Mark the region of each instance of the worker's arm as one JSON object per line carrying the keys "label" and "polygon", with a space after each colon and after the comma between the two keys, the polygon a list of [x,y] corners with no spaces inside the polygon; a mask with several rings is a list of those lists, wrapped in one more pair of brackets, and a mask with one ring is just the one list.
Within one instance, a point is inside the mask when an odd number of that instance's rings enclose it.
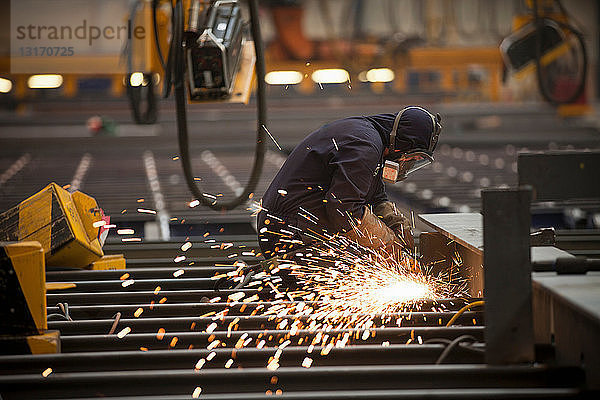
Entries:
{"label": "worker's arm", "polygon": [[365,140],[352,139],[344,142],[338,142],[339,151],[331,151],[327,166],[331,179],[329,187],[324,196],[326,210],[328,218],[337,231],[344,231],[350,229],[352,220],[362,220],[365,207],[368,203],[367,198],[373,179],[378,179],[374,176],[377,166],[379,155],[376,148]]}
{"label": "worker's arm", "polygon": [[387,194],[385,190],[385,186],[382,179],[382,168],[380,168],[377,175],[373,182],[375,188],[373,196],[369,200],[370,204],[375,205],[388,201]]}
{"label": "worker's arm", "polygon": [[332,177],[331,184],[325,196],[327,213],[330,220],[339,231],[345,232],[346,236],[369,248],[377,248],[391,246],[396,236],[390,228],[372,213],[368,206],[367,198],[370,187],[380,179],[377,173],[377,167],[380,157],[379,151],[370,142],[359,140],[354,140],[340,144],[340,151],[333,152],[328,166]]}
{"label": "worker's arm", "polygon": [[375,215],[383,221],[387,227],[388,227],[397,235],[397,239],[401,246],[409,250],[414,248],[414,241],[412,233],[410,221],[401,213],[393,202],[389,201],[384,201],[377,204],[376,205],[373,210]]}

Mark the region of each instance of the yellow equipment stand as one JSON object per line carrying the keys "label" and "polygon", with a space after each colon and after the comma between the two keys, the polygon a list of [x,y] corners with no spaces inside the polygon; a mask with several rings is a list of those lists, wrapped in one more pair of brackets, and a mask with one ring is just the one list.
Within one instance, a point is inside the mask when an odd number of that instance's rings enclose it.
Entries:
{"label": "yellow equipment stand", "polygon": [[115,255],[105,255],[100,259],[94,262],[85,269],[92,270],[121,270],[126,269],[126,260],[122,254],[117,254]]}
{"label": "yellow equipment stand", "polygon": [[18,243],[0,243],[0,322],[0,354],[18,354],[29,353],[33,354],[50,353],[60,352],[59,331],[47,331],[47,323],[44,250],[39,242],[27,241]]}
{"label": "yellow equipment stand", "polygon": [[97,237],[99,228],[94,224],[101,221],[102,215],[95,200],[91,197],[79,192],[71,194],[55,183],[51,183],[45,188],[22,202],[17,206],[0,215],[0,241],[13,241],[34,240],[40,242],[44,250],[47,265],[54,266],[83,268],[99,259],[104,255],[99,241]]}

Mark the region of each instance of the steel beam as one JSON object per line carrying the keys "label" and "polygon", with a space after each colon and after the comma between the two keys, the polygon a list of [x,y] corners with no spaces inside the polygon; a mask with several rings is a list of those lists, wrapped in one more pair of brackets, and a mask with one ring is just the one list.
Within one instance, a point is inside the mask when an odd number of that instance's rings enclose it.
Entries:
{"label": "steel beam", "polygon": [[[69,305],[69,313],[74,320],[91,319],[106,319],[113,318],[117,312],[121,312],[123,316],[128,317],[133,316],[135,311],[142,307],[144,311],[144,316],[161,317],[169,317],[186,316],[203,315],[210,312],[218,312],[222,311],[226,308],[230,308],[230,313],[234,313],[242,315],[248,315],[262,303],[246,303],[234,305],[229,305],[225,303],[197,302],[168,304],[168,302],[163,304],[152,304],[147,301],[133,304],[117,304]],[[62,312],[58,307],[47,307],[48,314],[57,313]],[[244,312],[240,311],[244,306]]]}
{"label": "steel beam", "polygon": [[[7,375],[34,373],[49,368],[57,372],[78,372],[147,370],[192,369],[201,358],[206,358],[213,350],[216,354],[215,358],[205,364],[202,369],[221,368],[232,356],[232,348],[216,348],[212,350],[201,349],[183,350],[121,351],[68,353],[32,356],[8,356],[0,357],[0,374]],[[315,346],[311,356],[314,366],[355,365],[400,365],[434,363],[446,347],[441,344],[406,345],[392,345],[385,347],[369,344],[331,349],[328,354],[321,354],[325,347]],[[240,366],[244,368],[264,367],[274,352],[272,348],[243,348],[235,350],[235,362],[233,368]],[[306,347],[292,346],[286,348],[280,360],[280,366],[300,366],[305,357],[309,356]],[[483,363],[483,354],[458,346],[445,363]]]}
{"label": "steel beam", "polygon": [[[226,344],[230,349],[234,347],[242,335],[247,339],[252,338],[251,345],[255,346],[262,340],[266,341],[265,347],[278,347],[289,335],[289,330],[249,330],[244,332],[240,331],[216,331],[212,333],[200,332],[166,332],[163,336],[156,333],[138,333],[132,332],[121,338],[116,335],[89,335],[61,336],[62,352],[67,353],[84,351],[137,350],[144,347],[150,350],[159,350],[172,348],[183,349],[187,348],[191,345],[195,348],[204,348],[217,339]],[[419,336],[423,342],[432,339],[447,339],[452,340],[464,335],[470,335],[479,341],[483,341],[483,327],[473,326],[469,327],[455,327],[383,328],[370,329],[367,337],[363,340],[364,331],[349,329],[344,330],[336,329],[327,331],[322,329],[312,331],[306,330],[299,330],[292,340],[296,343],[303,337],[303,342],[310,341],[318,334],[341,338],[347,331],[351,336],[358,334],[351,341],[370,344],[380,344],[386,341],[392,344],[419,343]],[[176,336],[176,344],[171,344]]]}
{"label": "steel beam", "polygon": [[[42,392],[45,399],[51,398],[132,395],[140,396],[185,394],[189,396],[196,387],[201,387],[204,394],[231,393],[232,389],[243,399],[246,393],[263,393],[268,389],[280,388],[284,393],[298,391],[326,391],[339,390],[344,391],[365,390],[480,388],[507,388],[577,387],[584,380],[579,368],[551,368],[539,366],[487,366],[465,364],[467,365],[432,365],[331,366],[304,368],[283,367],[273,371],[262,368],[205,370],[198,373],[192,369],[156,371],[102,372],[54,373],[46,379],[39,374],[0,376],[0,386],[6,399],[39,397]],[[273,376],[277,376],[276,385],[272,383]]]}
{"label": "steel beam", "polygon": [[49,271],[46,272],[46,282],[52,282],[59,281],[63,282],[67,281],[90,280],[116,280],[127,274],[127,279],[169,279],[174,277],[173,273],[180,270],[183,270],[181,277],[188,278],[209,278],[217,274],[223,274],[234,270],[234,267],[218,267],[214,266],[200,267],[174,264],[173,260],[170,260],[169,267],[135,268],[128,266],[126,270],[106,270],[102,271],[92,270]]}
{"label": "steel beam", "polygon": [[[156,332],[159,326],[169,331],[184,331],[193,330],[199,332],[205,330],[212,322],[217,322],[222,329],[226,329],[232,323],[237,326],[237,330],[264,329],[274,329],[282,321],[289,321],[287,326],[291,326],[294,321],[299,321],[307,325],[311,321],[308,316],[286,316],[280,317],[257,315],[252,316],[246,315],[229,315],[216,321],[211,317],[202,317],[194,316],[159,318],[153,317],[145,318],[143,313],[149,311],[145,308],[139,318],[131,318],[131,314],[123,315],[118,324],[117,329],[129,326],[134,332],[141,333]],[[455,313],[448,312],[443,313],[431,312],[407,312],[398,314],[381,316],[371,315],[364,315],[372,320],[375,326],[379,326],[392,324],[397,325],[396,321],[400,320],[401,327],[445,326]],[[115,319],[96,319],[92,320],[54,321],[48,323],[49,329],[60,330],[62,335],[86,334],[106,334],[111,328]],[[467,311],[460,315],[454,324],[470,326],[483,324],[483,312],[471,312]]]}
{"label": "steel beam", "polygon": [[[93,303],[86,305],[73,305],[69,302],[69,312],[74,320],[89,319],[112,319],[117,312],[121,312],[123,316],[132,316],[139,307],[144,309],[143,317],[170,317],[203,315],[209,312],[219,312],[229,307],[229,315],[235,314],[248,315],[258,307],[267,308],[277,303],[269,301],[242,303],[233,304],[224,302],[225,298],[217,303],[194,301],[170,304],[171,300],[163,304],[158,303],[150,304],[151,297],[143,298],[139,302],[131,304],[115,303],[123,298],[114,299],[115,304],[97,304]],[[421,310],[445,310],[450,311],[459,309],[467,303],[464,299],[441,299],[433,301],[426,301],[419,305]],[[48,314],[60,312],[59,308],[54,305],[62,299],[58,296],[53,303],[47,303],[52,306],[47,308]],[[303,302],[310,306],[314,302]],[[284,302],[289,305],[295,303]]]}
{"label": "steel beam", "polygon": [[61,290],[60,294],[67,294],[87,292],[88,293],[111,292],[120,292],[129,293],[132,291],[153,291],[156,287],[160,287],[162,291],[172,291],[207,290],[214,294],[214,288],[217,282],[216,280],[209,278],[192,278],[186,277],[174,278],[172,273],[170,279],[162,279],[158,278],[152,279],[135,279],[131,276],[123,280],[91,280],[69,281],[75,284],[75,287]]}
{"label": "steel beam", "polygon": [[[287,400],[405,400],[428,399],[451,400],[479,400],[483,398],[491,400],[540,399],[579,399],[583,396],[581,390],[574,388],[484,388],[456,388],[429,389],[351,390],[324,390],[314,391],[302,390],[290,392],[277,392],[277,387],[273,386],[274,390],[268,389],[263,393],[243,393],[244,400],[272,400],[275,395]],[[165,396],[132,395],[132,396],[104,397],[104,400],[164,400]],[[217,394],[200,395],[206,400],[240,400],[240,393],[221,393]],[[171,395],[167,396],[171,400],[190,400],[190,394]]]}
{"label": "steel beam", "polygon": [[[230,241],[227,237],[218,238],[219,242],[211,243],[202,242],[194,244],[185,254],[188,257],[215,257],[224,258],[235,253],[239,254],[239,258],[252,262],[257,259],[252,256],[242,256],[240,252],[255,250],[255,252],[260,252],[256,238],[252,236],[242,236],[238,237],[230,237]],[[173,242],[145,242],[141,243],[117,244],[106,244],[104,248],[105,254],[124,254],[127,259],[156,257],[163,258],[175,258],[183,253],[180,248],[183,243]],[[217,247],[213,248],[213,246],[223,243],[229,243],[232,245],[224,248]]]}
{"label": "steel beam", "polygon": [[490,364],[504,364],[532,362],[534,358],[532,311],[532,293],[529,234],[531,221],[530,212],[531,188],[519,188],[517,189],[500,189],[484,190],[482,194],[483,212],[485,287],[484,297],[486,325],[485,329],[486,345],[486,361]]}
{"label": "steel beam", "polygon": [[70,305],[95,305],[110,304],[117,301],[122,304],[130,304],[149,303],[153,301],[157,303],[163,299],[171,303],[191,303],[207,301],[215,297],[221,297],[224,301],[231,294],[243,291],[248,297],[258,293],[263,299],[265,297],[259,291],[251,289],[225,290],[217,292],[212,290],[160,291],[155,294],[154,291],[130,291],[124,288],[123,291],[113,292],[62,293],[52,293],[47,295],[47,304],[52,305],[62,302],[66,302]]}

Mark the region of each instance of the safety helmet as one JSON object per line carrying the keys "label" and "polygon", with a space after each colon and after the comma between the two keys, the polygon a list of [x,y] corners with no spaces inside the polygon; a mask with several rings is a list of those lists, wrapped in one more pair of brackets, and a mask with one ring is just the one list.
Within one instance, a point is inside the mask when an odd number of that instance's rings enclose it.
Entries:
{"label": "safety helmet", "polygon": [[[435,116],[424,108],[416,106],[410,106],[401,110],[396,116],[390,136],[390,140],[389,151],[384,164],[383,175],[383,180],[390,183],[395,183],[404,180],[409,174],[430,164],[434,161],[433,152],[437,144],[442,127],[440,123],[442,118],[438,112]],[[426,133],[426,138],[425,143],[404,151],[396,150],[396,137],[399,124],[402,117],[408,110],[417,110],[422,112],[431,119],[432,125],[432,131]]]}

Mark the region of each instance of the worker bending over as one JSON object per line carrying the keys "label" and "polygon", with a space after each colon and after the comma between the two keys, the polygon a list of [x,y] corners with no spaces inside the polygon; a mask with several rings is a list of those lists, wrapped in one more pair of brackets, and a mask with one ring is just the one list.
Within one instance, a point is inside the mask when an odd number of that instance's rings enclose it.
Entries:
{"label": "worker bending over", "polygon": [[325,240],[335,234],[341,234],[369,248],[390,250],[394,245],[409,249],[414,246],[410,223],[387,198],[383,181],[396,182],[405,179],[408,174],[432,162],[433,154],[441,129],[439,113],[435,116],[422,107],[409,106],[399,112],[347,118],[327,124],[309,135],[293,150],[261,199],[263,209],[258,215],[259,243],[265,258],[283,254],[317,240]]}

